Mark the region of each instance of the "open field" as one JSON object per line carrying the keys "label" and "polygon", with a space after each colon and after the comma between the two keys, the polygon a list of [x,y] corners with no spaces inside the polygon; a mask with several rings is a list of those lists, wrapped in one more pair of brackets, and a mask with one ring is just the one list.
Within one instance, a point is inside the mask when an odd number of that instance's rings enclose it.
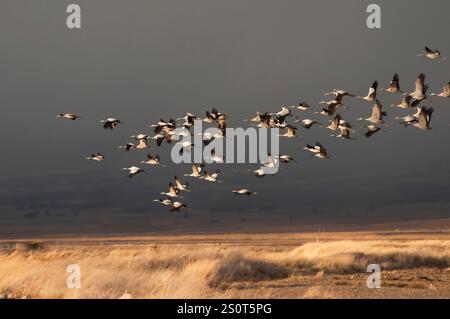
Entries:
{"label": "open field", "polygon": [[[16,250],[0,250],[0,298],[236,298],[450,298],[450,231],[421,231],[273,234],[176,235],[131,237],[50,239],[41,241],[44,245],[36,250],[23,244]],[[369,289],[366,284],[367,278],[366,267],[373,263],[379,264],[381,268],[381,289]],[[81,268],[81,289],[70,289],[66,288],[67,268],[71,264],[78,264]]]}

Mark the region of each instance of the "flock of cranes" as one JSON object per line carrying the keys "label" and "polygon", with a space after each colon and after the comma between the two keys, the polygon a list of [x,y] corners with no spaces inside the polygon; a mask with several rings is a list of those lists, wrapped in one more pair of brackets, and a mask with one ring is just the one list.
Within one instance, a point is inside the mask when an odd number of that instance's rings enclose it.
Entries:
{"label": "flock of cranes", "polygon": [[[277,112],[256,113],[255,117],[244,121],[252,123],[260,128],[278,128],[284,131],[279,137],[290,139],[297,137],[298,129],[293,123],[299,123],[303,129],[309,130],[315,125],[338,133],[331,136],[341,139],[353,139],[354,129],[348,121],[344,120],[338,111],[339,108],[349,108],[344,104],[344,99],[359,99],[372,103],[371,114],[366,118],[360,118],[356,120],[368,122],[364,136],[368,139],[378,132],[383,130],[384,119],[387,115],[378,96],[379,91],[391,94],[398,94],[401,99],[400,104],[390,106],[405,109],[415,109],[416,113],[394,118],[402,125],[415,127],[422,130],[429,130],[431,119],[434,109],[423,105],[423,101],[429,99],[425,74],[421,72],[415,81],[415,90],[409,94],[401,90],[399,75],[395,73],[387,89],[378,90],[378,81],[374,81],[370,86],[366,96],[358,96],[341,89],[335,89],[323,95],[333,97],[328,101],[322,101],[318,103],[327,106],[316,112],[312,113],[322,116],[325,120],[316,120],[308,118],[301,119],[292,113],[294,109],[303,113],[310,113],[313,109],[307,102],[301,102],[297,105],[282,108]],[[189,112],[182,117],[168,121],[162,120],[150,126],[154,132],[154,137],[146,134],[136,134],[129,137],[134,141],[118,147],[127,152],[137,149],[147,149],[151,147],[150,140],[154,140],[158,148],[164,141],[170,143],[178,141],[179,137],[193,134],[190,130],[195,124],[195,120],[201,120],[207,124],[217,125],[218,134],[203,133],[202,139],[205,146],[215,139],[222,139],[226,136],[227,115],[214,108],[210,111],[206,111],[206,116],[202,119]],[[166,198],[158,198],[153,201],[170,207],[171,211],[178,211],[188,206],[181,202],[183,192],[190,192],[189,184],[182,181],[178,176],[174,176],[173,181],[169,183],[168,190],[160,193]],[[213,172],[206,170],[206,164],[192,164],[192,171],[183,175],[212,183],[220,182],[221,171],[217,170]],[[264,177],[266,173],[263,167],[274,167],[278,162],[289,163],[295,159],[288,155],[272,156],[268,154],[268,161],[261,164],[264,166],[252,172],[258,177]],[[307,145],[303,148],[316,158],[325,160],[330,158],[326,149],[321,143],[316,141],[315,145]],[[431,60],[445,60],[439,50],[425,47],[425,53],[418,55]],[[100,121],[104,129],[112,130],[117,128],[122,124],[120,120],[113,118],[107,118]],[[131,178],[139,174],[149,174],[145,170],[137,166],[132,166],[121,169]],[[140,164],[152,166],[162,166],[159,155],[148,155]],[[450,81],[444,85],[442,92],[429,94],[431,96],[450,98]],[[250,196],[257,195],[257,192],[251,191],[245,188],[231,190],[235,195]],[[62,113],[56,117],[74,121],[82,118],[76,114]],[[224,159],[217,155],[213,149],[208,159],[213,163],[223,163]],[[85,158],[97,162],[105,161],[105,157],[102,153],[93,154]],[[181,145],[180,153],[191,150],[195,145],[189,142],[177,142]],[[287,122],[293,117],[292,124]],[[328,124],[322,124],[328,119]],[[180,132],[177,128],[184,128]]]}

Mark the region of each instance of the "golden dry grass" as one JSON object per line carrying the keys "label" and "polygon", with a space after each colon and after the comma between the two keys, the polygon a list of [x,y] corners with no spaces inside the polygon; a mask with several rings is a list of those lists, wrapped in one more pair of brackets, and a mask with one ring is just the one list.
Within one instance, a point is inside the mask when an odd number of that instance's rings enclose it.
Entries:
{"label": "golden dry grass", "polygon": [[[312,242],[293,248],[270,246],[236,246],[207,244],[183,245],[152,245],[53,247],[48,247],[41,251],[30,251],[0,252],[0,293],[3,297],[60,298],[226,298],[230,297],[261,298],[317,298],[360,297],[341,290],[348,285],[363,289],[365,294],[371,293],[365,285],[366,267],[372,263],[380,264],[383,271],[389,274],[389,286],[400,289],[427,288],[431,283],[411,285],[405,276],[435,269],[441,276],[434,286],[438,285],[440,290],[436,291],[438,297],[450,298],[448,287],[448,269],[450,265],[450,240],[415,240],[411,241],[371,240],[360,241],[348,240],[346,241]],[[66,269],[69,264],[80,264],[82,289],[66,289]],[[405,298],[412,291],[405,291]]]}

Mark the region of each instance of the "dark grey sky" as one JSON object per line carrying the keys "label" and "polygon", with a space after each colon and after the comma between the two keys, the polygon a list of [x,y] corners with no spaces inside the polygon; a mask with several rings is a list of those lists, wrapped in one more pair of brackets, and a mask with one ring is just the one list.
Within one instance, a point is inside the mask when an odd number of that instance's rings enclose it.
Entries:
{"label": "dark grey sky", "polygon": [[[450,78],[450,62],[429,62],[416,56],[427,45],[438,48],[450,58],[450,43],[445,35],[450,26],[448,1],[375,1],[382,6],[382,30],[369,30],[366,26],[366,6],[374,1],[252,1],[248,0],[130,1],[102,0],[92,1],[24,1],[2,0],[0,14],[0,100],[2,119],[0,139],[3,149],[0,170],[0,236],[60,232],[159,230],[158,226],[180,230],[188,219],[174,217],[152,201],[176,174],[180,175],[190,170],[189,165],[172,166],[169,162],[170,148],[166,145],[157,151],[169,167],[149,170],[151,175],[128,180],[119,169],[145,159],[146,152],[121,153],[116,146],[126,143],[131,134],[151,131],[147,126],[161,118],[178,117],[187,111],[202,115],[213,106],[229,115],[229,126],[238,126],[256,111],[277,111],[281,106],[306,101],[317,108],[324,92],[336,86],[363,95],[372,81],[377,80],[385,88],[395,71],[400,74],[402,87],[409,92],[418,73],[426,73],[430,91],[438,91]],[[282,142],[281,151],[295,157],[299,163],[284,167],[278,175],[261,180],[249,175],[232,173],[237,167],[222,167],[224,183],[220,185],[191,180],[192,193],[185,195],[191,218],[199,223],[229,223],[242,217],[250,222],[259,218],[289,223],[324,222],[364,222],[449,216],[450,101],[435,98],[427,103],[436,109],[430,132],[398,126],[393,118],[410,112],[389,108],[400,97],[379,94],[389,114],[387,130],[366,141],[359,128],[356,141],[341,141],[329,136],[329,131],[318,129],[300,132],[301,138]],[[349,109],[340,113],[358,128],[357,118],[369,114],[371,105],[357,100],[348,100]],[[72,2],[80,4],[82,9],[82,30],[67,30],[65,7]],[[328,161],[315,160],[302,150],[304,144],[319,141],[326,146],[332,158]],[[109,116],[120,118],[124,123],[118,130],[104,131],[96,121]],[[258,191],[259,197],[239,199],[229,191],[239,185]],[[111,161],[100,165],[83,159],[92,152],[103,152]],[[54,119],[58,112],[74,112],[84,117],[76,122]],[[188,221],[194,230],[197,222]]]}

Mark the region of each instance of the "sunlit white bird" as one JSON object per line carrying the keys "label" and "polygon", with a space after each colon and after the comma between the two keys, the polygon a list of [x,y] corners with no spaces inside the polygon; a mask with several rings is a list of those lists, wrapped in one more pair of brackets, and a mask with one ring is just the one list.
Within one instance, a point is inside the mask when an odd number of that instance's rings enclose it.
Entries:
{"label": "sunlit white bird", "polygon": [[104,161],[105,159],[104,155],[100,154],[102,153],[98,153],[96,154],[92,154],[88,157],[86,157],[87,160],[91,160],[101,162],[99,161]]}
{"label": "sunlit white bird", "polygon": [[135,148],[135,145],[132,143],[127,143],[126,145],[122,145],[117,148],[122,149],[124,149],[126,151],[130,151]]}
{"label": "sunlit white bird", "polygon": [[336,115],[331,122],[331,123],[327,128],[334,131],[338,129],[340,124],[342,124],[346,122],[342,120],[340,114],[336,114]]}
{"label": "sunlit white bird", "polygon": [[179,142],[176,144],[180,146],[184,149],[189,150],[195,145],[191,142],[187,141],[181,141],[183,142]]}
{"label": "sunlit white bird", "polygon": [[308,144],[306,145],[305,150],[307,150],[312,153],[317,157],[321,159],[328,159],[329,157],[326,150],[321,144],[317,142],[314,147]]}
{"label": "sunlit white bird", "polygon": [[417,122],[417,118],[415,116],[411,115],[406,115],[408,116],[401,117],[397,117],[394,119],[399,120],[400,120],[400,124],[405,125],[403,126],[408,126],[413,124]]}
{"label": "sunlit white bird", "polygon": [[408,95],[404,95],[406,96],[403,96],[401,101],[400,103],[396,105],[392,104],[391,106],[396,106],[403,109],[406,109],[410,107],[410,103],[412,99],[412,97]]}
{"label": "sunlit white bird", "polygon": [[216,117],[208,111],[206,111],[206,116],[203,120],[203,122],[210,123],[210,124],[214,122],[216,119]]}
{"label": "sunlit white bird", "polygon": [[176,128],[176,124],[175,120],[171,119],[168,121],[166,121],[162,119],[160,119],[160,120],[157,124],[153,124],[149,126],[152,128],[154,128],[154,132],[155,134],[159,134],[161,132],[167,133]]}
{"label": "sunlit white bird", "polygon": [[134,148],[139,149],[144,149],[149,147],[148,140],[149,136],[145,134],[136,134],[138,135],[133,135],[129,137],[136,139],[134,140],[138,141],[138,144],[134,145]]}
{"label": "sunlit white bird", "polygon": [[434,111],[434,109],[432,108],[422,107],[418,117],[418,122],[414,124],[414,126],[420,129],[425,130],[429,130],[432,128],[429,126],[431,121],[431,117]]}
{"label": "sunlit white bird", "polygon": [[61,113],[56,116],[56,117],[71,120],[73,121],[78,119],[82,117],[79,116],[74,114],[68,113]]}
{"label": "sunlit white bird", "polygon": [[328,92],[324,94],[324,96],[328,96],[333,95],[339,100],[340,100],[344,97],[347,96],[351,97],[355,97],[356,96],[344,90],[338,89],[334,89],[330,92]]}
{"label": "sunlit white bird", "polygon": [[264,168],[260,168],[258,169],[254,171],[253,171],[257,177],[261,178],[265,176],[266,174],[266,170],[265,172]]}
{"label": "sunlit white bird", "polygon": [[187,205],[184,204],[180,202],[176,201],[177,202],[173,202],[172,206],[171,211],[172,212],[178,211],[183,208],[187,208]]}
{"label": "sunlit white bird", "polygon": [[373,101],[375,101],[377,95],[378,81],[374,81],[370,87],[368,92],[367,96],[363,97],[358,97],[370,102]]}
{"label": "sunlit white bird", "polygon": [[162,192],[159,194],[168,196],[172,198],[180,197],[179,194],[180,190],[174,185],[171,183],[169,183],[169,190],[166,192]]}
{"label": "sunlit white bird", "polygon": [[311,108],[309,104],[305,102],[299,102],[298,105],[291,106],[290,108],[295,109],[293,108],[297,109],[301,111],[309,111]]}
{"label": "sunlit white bird", "polygon": [[113,118],[108,118],[104,120],[101,120],[100,123],[102,123],[104,129],[111,129],[111,130],[117,127],[121,122],[120,120]]}
{"label": "sunlit white bird", "polygon": [[428,89],[428,85],[425,84],[425,81],[426,77],[424,73],[420,73],[415,82],[415,90],[409,94],[412,98],[413,98],[420,101],[425,99],[427,98],[426,93]]}
{"label": "sunlit white bird", "polygon": [[195,145],[195,144],[189,141],[181,141],[175,144],[178,146],[182,146],[179,149],[179,153],[181,157],[183,155],[185,151],[190,152],[192,152],[191,151]]}
{"label": "sunlit white bird", "polygon": [[208,138],[203,138],[203,143],[205,146],[210,144],[211,143],[215,140],[215,137],[212,137]]}
{"label": "sunlit white bird", "polygon": [[222,139],[224,137],[221,131],[219,130],[218,130],[214,132],[210,132],[198,133],[198,134],[202,135],[203,142],[204,141],[210,141],[214,139]]}
{"label": "sunlit white bird", "polygon": [[222,134],[224,137],[226,134],[226,126],[227,128],[226,119],[227,119],[226,115],[222,114],[218,117],[218,128],[219,130]]}
{"label": "sunlit white bird", "polygon": [[179,120],[184,120],[183,126],[186,128],[190,128],[193,124],[194,126],[194,121],[199,118],[197,116],[191,113],[187,112],[185,116],[181,118],[176,119]]}
{"label": "sunlit white bird", "polygon": [[375,124],[383,124],[384,122],[383,117],[387,115],[387,113],[382,110],[383,106],[382,105],[378,99],[377,98],[372,108],[372,112],[370,117],[365,119],[361,118],[357,119],[360,120],[365,120]]}
{"label": "sunlit white bird", "polygon": [[224,161],[222,156],[217,155],[215,149],[212,149],[211,152],[211,154],[205,158],[208,160],[208,164],[209,162],[216,163],[223,163]]}
{"label": "sunlit white bird", "polygon": [[268,154],[268,156],[267,161],[266,161],[261,164],[265,167],[269,168],[273,168],[277,166],[278,162],[278,157],[276,156],[272,156],[272,154]]}
{"label": "sunlit white bird", "polygon": [[287,132],[282,135],[279,135],[280,137],[293,138],[296,136],[297,128],[291,125],[288,125],[286,126]]}
{"label": "sunlit white bird", "polygon": [[263,115],[259,112],[256,112],[256,116],[253,118],[249,119],[245,119],[244,122],[254,122],[259,124],[261,121],[261,115]]}
{"label": "sunlit white bird", "polygon": [[144,170],[140,168],[135,166],[132,166],[128,168],[124,168],[121,170],[128,171],[128,176],[131,178],[135,176],[140,173],[144,173],[147,174]]}
{"label": "sunlit white bird", "polygon": [[218,180],[218,179],[220,175],[220,171],[218,169],[215,173],[209,174],[205,169],[204,174],[201,178],[207,181],[212,182],[222,182]]}
{"label": "sunlit white bird", "polygon": [[157,202],[158,202],[164,205],[169,206],[173,205],[173,200],[169,198],[165,198],[167,199],[155,199],[152,201]]}
{"label": "sunlit white bird", "polygon": [[138,135],[133,135],[129,137],[133,138],[138,141],[142,140],[146,140],[150,137],[148,135],[144,134],[136,134]]}
{"label": "sunlit white bird", "polygon": [[286,107],[282,107],[280,111],[274,114],[279,117],[284,117],[284,118],[291,115],[291,111],[290,109]]}
{"label": "sunlit white bird", "polygon": [[212,108],[211,112],[207,111],[206,112],[206,117],[203,121],[208,123],[212,123],[219,119],[220,116],[225,114],[219,112],[216,108]]}
{"label": "sunlit white bird", "polygon": [[346,122],[341,124],[338,127],[340,131],[340,134],[337,136],[336,137],[343,139],[351,139],[350,135],[352,127],[351,126],[349,123]]}
{"label": "sunlit white bird", "polygon": [[394,74],[392,81],[391,80],[389,87],[384,91],[391,93],[403,93],[400,89],[400,83],[399,76],[396,72],[396,74]]}
{"label": "sunlit white bird", "polygon": [[261,128],[272,128],[276,126],[275,120],[272,118],[272,114],[270,113],[264,113],[266,114],[261,114],[259,120],[260,120],[257,126]]}
{"label": "sunlit white bird", "polygon": [[425,53],[418,54],[418,56],[424,57],[429,59],[432,60],[439,60],[437,59],[443,60],[447,60],[447,58],[445,58],[441,57],[441,53],[440,50],[436,49],[432,49],[427,46],[425,48]]}
{"label": "sunlit white bird", "polygon": [[149,153],[147,156],[147,160],[146,161],[142,161],[140,162],[146,164],[151,165],[160,165],[160,159],[159,155],[153,156],[152,157]]}
{"label": "sunlit white bird", "polygon": [[192,167],[192,173],[183,175],[186,176],[187,176],[199,178],[203,176],[201,175],[204,164],[193,164]]}
{"label": "sunlit white bird", "polygon": [[294,161],[296,160],[292,157],[288,155],[280,155],[282,156],[278,156],[275,158],[283,162],[284,163],[291,163],[289,162]]}
{"label": "sunlit white bird", "polygon": [[331,122],[331,123],[327,128],[331,130],[335,131],[339,129],[340,130],[340,134],[336,136],[335,135],[331,135],[339,138],[346,139],[350,139],[351,125],[347,122],[341,118],[340,114],[337,114]]}
{"label": "sunlit white bird", "polygon": [[315,112],[315,114],[318,114],[326,116],[333,116],[335,113],[337,108],[337,104],[333,103],[330,104],[329,103],[327,108],[323,108],[320,112]]}
{"label": "sunlit white bird", "polygon": [[309,129],[313,126],[316,125],[323,126],[322,124],[314,120],[310,119],[305,119],[301,120],[299,119],[295,121],[296,123],[301,122],[303,127],[307,129]]}
{"label": "sunlit white bird", "polygon": [[[322,101],[318,103],[321,104],[327,104],[328,106],[341,107],[348,108],[343,103],[343,99],[345,95],[344,95],[337,93],[336,92],[335,98],[334,100],[328,101]],[[329,94],[331,93],[326,93]],[[333,94],[332,92],[331,94]]]}
{"label": "sunlit white bird", "polygon": [[180,191],[185,191],[190,192],[189,188],[188,190],[188,185],[190,184],[186,183],[185,184],[176,176],[174,177],[175,183],[176,188]]}
{"label": "sunlit white bird", "polygon": [[244,195],[249,196],[258,194],[255,192],[249,191],[248,189],[242,188],[243,189],[238,189],[232,190],[233,193],[239,195]]}
{"label": "sunlit white bird", "polygon": [[367,126],[367,132],[364,134],[366,138],[369,138],[374,134],[381,130],[380,128],[375,125],[372,124]]}
{"label": "sunlit white bird", "polygon": [[136,145],[135,146],[136,149],[144,149],[149,147],[149,145],[147,139],[140,139],[138,144]]}
{"label": "sunlit white bird", "polygon": [[191,135],[190,130],[184,127],[182,128],[178,128],[174,130],[169,131],[168,134],[174,137],[174,139],[180,137],[186,137]]}
{"label": "sunlit white bird", "polygon": [[154,136],[150,138],[156,141],[158,147],[161,146],[162,143],[165,139],[168,140],[168,137],[166,135],[159,133]]}
{"label": "sunlit white bird", "polygon": [[332,91],[324,94],[324,96],[334,95],[335,97],[335,99],[331,101],[325,102],[327,101],[322,101],[318,103],[322,104],[326,104],[330,106],[349,108],[343,104],[343,98],[347,96],[351,97],[355,97],[354,95],[344,90],[334,89]]}
{"label": "sunlit white bird", "polygon": [[447,98],[450,98],[450,82],[449,82],[443,87],[443,91],[440,93],[433,93],[430,95],[435,96]]}

